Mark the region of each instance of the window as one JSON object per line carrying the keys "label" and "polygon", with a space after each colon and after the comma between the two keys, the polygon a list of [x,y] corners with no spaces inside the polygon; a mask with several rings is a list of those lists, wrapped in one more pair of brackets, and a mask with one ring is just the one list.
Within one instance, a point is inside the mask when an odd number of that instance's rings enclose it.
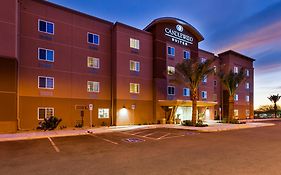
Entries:
{"label": "window", "polygon": [[167,70],[168,75],[172,75],[175,74],[175,67],[171,66],[169,66],[168,65]]}
{"label": "window", "polygon": [[238,73],[239,70],[237,66],[234,66],[233,71],[235,74],[239,74]]}
{"label": "window", "polygon": [[217,94],[213,94],[213,101],[217,101]]}
{"label": "window", "polygon": [[140,62],[136,61],[130,60],[130,70],[133,71],[139,72],[140,70]]}
{"label": "window", "polygon": [[38,59],[41,60],[50,62],[54,62],[54,50],[46,49],[42,48],[38,48]]}
{"label": "window", "polygon": [[137,49],[141,48],[140,47],[139,40],[131,38],[130,39],[130,48]]}
{"label": "window", "polygon": [[238,94],[235,94],[234,97],[234,101],[238,101]]}
{"label": "window", "polygon": [[87,91],[90,92],[99,92],[99,88],[100,84],[99,82],[89,81],[87,83]]}
{"label": "window", "polygon": [[107,108],[99,108],[98,111],[98,118],[109,118],[109,109]]}
{"label": "window", "polygon": [[93,68],[98,69],[100,68],[99,58],[89,57],[87,59],[87,65],[89,68]]}
{"label": "window", "polygon": [[130,93],[140,93],[140,84],[136,83],[130,83]]}
{"label": "window", "polygon": [[250,76],[250,72],[249,69],[246,69],[246,76],[249,77]]}
{"label": "window", "polygon": [[214,85],[216,88],[217,84],[217,81],[215,79],[214,81]]}
{"label": "window", "polygon": [[175,48],[170,46],[168,46],[168,56],[175,56]]}
{"label": "window", "polygon": [[190,96],[190,89],[188,88],[183,88],[183,96]]}
{"label": "window", "polygon": [[202,99],[207,99],[207,91],[202,91],[201,96],[202,94]]}
{"label": "window", "polygon": [[250,85],[249,82],[246,82],[245,87],[246,89],[250,89]]}
{"label": "window", "polygon": [[88,34],[88,43],[92,44],[99,45],[100,39],[99,35],[91,33],[88,32],[87,36]]}
{"label": "window", "polygon": [[37,115],[39,121],[40,120],[44,120],[46,118],[50,118],[48,117],[54,116],[54,108],[50,107],[38,107],[38,117]]}
{"label": "window", "polygon": [[54,34],[54,23],[47,21],[46,21],[39,19],[38,22],[38,31],[50,34]]}
{"label": "window", "polygon": [[54,89],[54,78],[52,77],[38,76],[38,88],[47,89]]}
{"label": "window", "polygon": [[167,94],[170,95],[175,95],[175,87],[173,86],[168,86],[167,89]]}
{"label": "window", "polygon": [[249,96],[248,95],[246,96],[245,97],[246,102],[249,102],[250,100]]}
{"label": "window", "polygon": [[208,59],[204,58],[201,58],[201,63],[207,62],[205,61]]}
{"label": "window", "polygon": [[205,75],[202,80],[203,83],[207,83],[207,76]]}
{"label": "window", "polygon": [[238,109],[234,109],[234,117],[238,117]]}
{"label": "window", "polygon": [[248,109],[246,109],[245,114],[246,112],[246,117],[249,118],[250,114],[250,110]]}
{"label": "window", "polygon": [[188,51],[184,51],[184,59],[190,59],[190,52]]}
{"label": "window", "polygon": [[215,66],[213,66],[214,72],[216,75],[217,71],[217,67]]}

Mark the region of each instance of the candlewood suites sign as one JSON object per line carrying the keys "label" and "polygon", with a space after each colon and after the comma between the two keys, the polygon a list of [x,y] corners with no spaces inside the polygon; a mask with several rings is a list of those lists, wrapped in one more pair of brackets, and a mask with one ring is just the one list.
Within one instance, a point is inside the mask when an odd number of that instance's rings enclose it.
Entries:
{"label": "candlewood suites sign", "polygon": [[170,38],[171,38],[172,41],[179,44],[186,46],[189,44],[193,44],[193,37],[190,36],[183,33],[182,33],[184,29],[181,25],[177,24],[179,25],[176,25],[176,30],[166,27],[164,30],[166,36]]}

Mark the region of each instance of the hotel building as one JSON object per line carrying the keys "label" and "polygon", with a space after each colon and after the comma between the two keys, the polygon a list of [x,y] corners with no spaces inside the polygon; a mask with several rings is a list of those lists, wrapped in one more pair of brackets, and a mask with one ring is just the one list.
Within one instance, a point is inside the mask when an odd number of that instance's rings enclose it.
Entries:
{"label": "hotel building", "polygon": [[[191,25],[183,20],[169,17],[156,19],[142,30],[118,22],[114,23],[48,2],[39,0],[5,0],[0,7],[0,126],[0,132],[12,132],[18,129],[26,130],[35,129],[40,121],[49,116],[56,116],[63,119],[61,125],[73,127],[83,120],[85,126],[90,126],[91,115],[93,126],[110,125],[120,125],[154,123],[161,121],[166,115],[163,106],[169,107],[179,105],[176,113],[183,120],[191,119],[191,104],[189,87],[170,83],[169,79],[173,76],[176,64],[181,62],[185,59],[197,58],[201,61],[214,58],[216,60],[213,64],[218,72],[222,70],[227,71],[232,70],[236,72],[244,66],[246,73],[246,79],[238,88],[235,98],[235,115],[240,119],[253,118],[253,80],[254,76],[253,59],[231,50],[216,55],[210,52],[198,48],[198,43],[205,38]],[[216,119],[224,115],[227,109],[227,94],[219,79],[216,75],[210,75],[203,80],[199,88],[198,111],[205,114],[205,120]]]}

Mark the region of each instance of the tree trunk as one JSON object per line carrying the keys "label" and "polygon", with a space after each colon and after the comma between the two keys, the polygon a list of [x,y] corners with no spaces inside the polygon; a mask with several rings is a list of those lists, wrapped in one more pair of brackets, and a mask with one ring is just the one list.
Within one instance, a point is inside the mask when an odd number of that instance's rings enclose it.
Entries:
{"label": "tree trunk", "polygon": [[198,90],[194,89],[192,91],[192,98],[191,96],[192,102],[192,124],[195,125],[196,123],[197,116],[196,118],[197,114],[197,91]]}
{"label": "tree trunk", "polygon": [[274,104],[274,108],[275,118],[277,118],[277,106],[275,102]]}
{"label": "tree trunk", "polygon": [[234,111],[234,95],[230,95],[229,98],[229,102],[228,106],[229,104],[228,109],[228,122],[229,124],[232,119],[233,121]]}

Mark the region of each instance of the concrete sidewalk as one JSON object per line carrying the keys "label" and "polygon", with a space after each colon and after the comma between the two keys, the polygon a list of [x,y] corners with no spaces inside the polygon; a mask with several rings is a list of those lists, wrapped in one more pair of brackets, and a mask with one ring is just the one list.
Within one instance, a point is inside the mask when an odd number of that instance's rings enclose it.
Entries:
{"label": "concrete sidewalk", "polygon": [[210,122],[208,127],[198,127],[186,126],[170,124],[147,125],[143,125],[139,126],[140,125],[118,126],[106,127],[94,128],[90,128],[78,129],[76,128],[60,130],[48,131],[35,131],[21,132],[9,134],[0,134],[0,142],[7,141],[25,140],[32,139],[36,139],[52,137],[59,137],[70,136],[85,135],[91,133],[104,133],[120,131],[124,131],[138,129],[145,129],[162,128],[166,128],[183,129],[196,131],[203,132],[215,132],[232,130],[241,129],[261,127],[270,126],[276,125],[272,123],[254,123],[254,122],[243,124],[225,124],[212,122],[211,124]]}

